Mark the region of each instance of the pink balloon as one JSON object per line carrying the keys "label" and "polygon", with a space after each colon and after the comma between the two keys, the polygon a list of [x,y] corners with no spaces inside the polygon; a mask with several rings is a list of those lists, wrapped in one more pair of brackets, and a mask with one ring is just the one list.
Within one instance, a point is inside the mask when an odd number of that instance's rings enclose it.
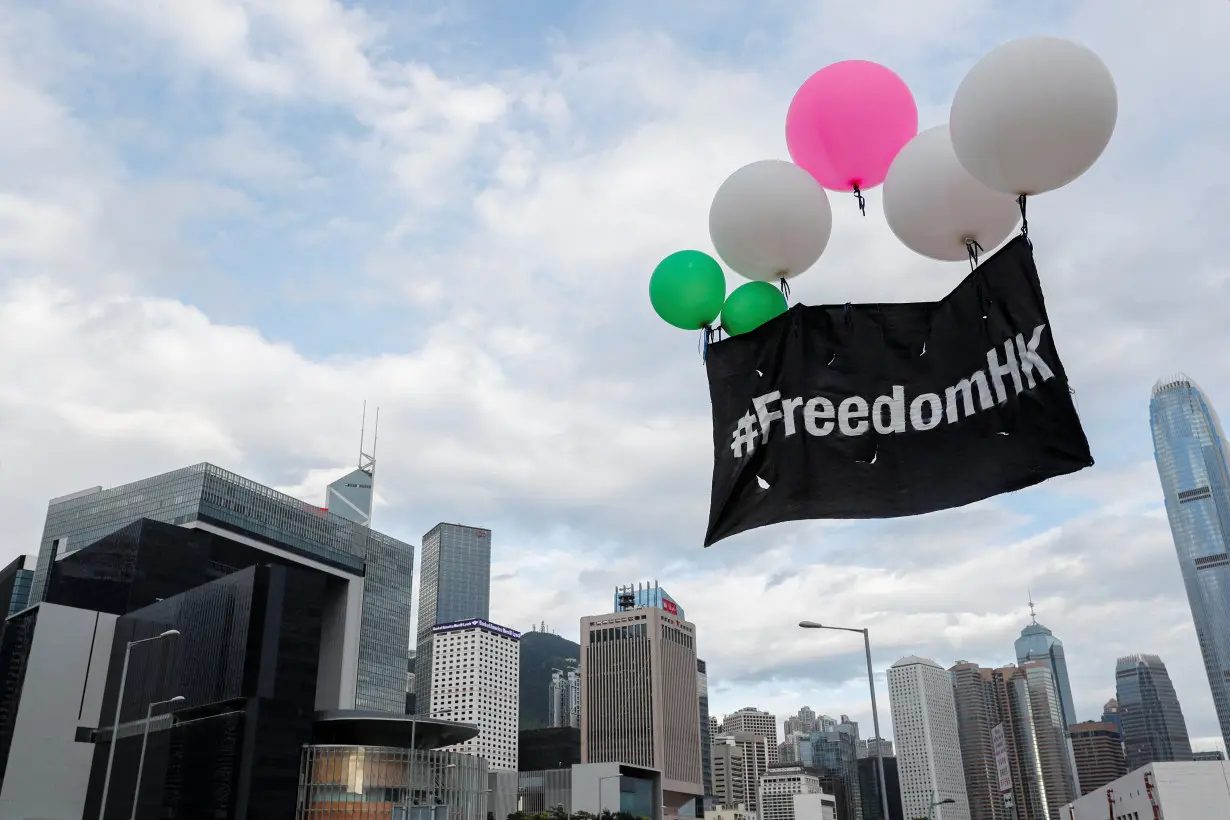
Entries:
{"label": "pink balloon", "polygon": [[852,191],[855,185],[864,191],[882,183],[895,156],[918,133],[918,115],[914,98],[904,81],[891,70],[874,62],[851,60],[829,65],[811,76],[794,96],[788,111],[786,123],[787,146],[794,162],[812,174],[823,187],[836,191]]}

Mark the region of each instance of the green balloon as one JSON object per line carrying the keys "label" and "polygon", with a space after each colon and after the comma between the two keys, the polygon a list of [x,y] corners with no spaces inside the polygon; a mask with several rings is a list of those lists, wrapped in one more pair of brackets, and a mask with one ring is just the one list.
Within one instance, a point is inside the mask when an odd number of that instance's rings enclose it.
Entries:
{"label": "green balloon", "polygon": [[721,311],[722,328],[731,335],[737,335],[751,331],[773,318],[787,311],[788,307],[784,294],[777,287],[767,282],[755,281],[743,285],[733,291],[727,299]]}
{"label": "green balloon", "polygon": [[704,252],[684,250],[672,254],[661,261],[652,274],[649,288],[651,302],[658,315],[669,324],[687,330],[698,330],[710,325],[721,312],[726,289],[724,273],[718,262]]}

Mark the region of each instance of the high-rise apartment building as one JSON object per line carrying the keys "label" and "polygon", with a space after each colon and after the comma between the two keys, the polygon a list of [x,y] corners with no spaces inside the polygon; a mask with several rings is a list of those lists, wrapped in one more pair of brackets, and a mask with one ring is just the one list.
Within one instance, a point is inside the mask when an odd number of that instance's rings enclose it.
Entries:
{"label": "high-rise apartment building", "polygon": [[1077,721],[1066,662],[1063,643],[1047,628],[1036,621],[1032,600],[1030,604],[1031,623],[1024,628],[1015,644],[1018,665],[1022,666],[1028,663],[1043,663],[1050,668],[1056,689],[1056,695],[1065,725],[1069,725]]}
{"label": "high-rise apartment building", "polygon": [[549,687],[549,727],[563,727],[580,728],[580,672],[575,667],[564,670],[554,669]]}
{"label": "high-rise apartment building", "polygon": [[660,607],[637,607],[633,595],[618,596],[618,605],[628,608],[608,614],[583,617],[580,624],[582,761],[586,763],[615,762],[655,768],[662,772],[663,801],[668,813],[677,814],[704,793],[697,676],[696,633],[694,625]]}
{"label": "high-rise apartment building", "polygon": [[1154,762],[1190,761],[1192,756],[1188,731],[1176,693],[1165,665],[1157,655],[1140,654],[1119,658],[1116,667],[1116,695],[1121,717],[1124,749],[1128,771],[1132,771]]}
{"label": "high-rise apartment building", "polygon": [[783,738],[787,738],[794,734],[808,734],[816,730],[817,726],[816,713],[809,706],[803,706],[796,715],[788,717],[783,724]]}
{"label": "high-rise apartment building", "polygon": [[[906,817],[929,817],[935,820],[970,820],[970,810],[965,785],[952,683],[948,672],[935,661],[908,655],[888,669],[890,703],[903,805]],[[932,811],[932,803],[950,799],[954,803],[937,806]]]}
{"label": "high-rise apartment building", "polygon": [[759,735],[767,739],[769,748],[769,766],[778,764],[777,720],[773,715],[750,706],[742,708],[735,712],[724,717],[721,728],[723,733],[745,733]]}
{"label": "high-rise apartment building", "polygon": [[1076,723],[1069,727],[1082,795],[1092,792],[1125,775],[1128,771],[1118,728],[1112,723],[1091,721]]}
{"label": "high-rise apartment building", "polygon": [[448,749],[483,757],[492,770],[518,771],[518,749],[520,632],[479,619],[433,626],[433,662],[430,686],[432,709],[430,716],[478,726],[478,736]]}
{"label": "high-rise apartment building", "polygon": [[[326,641],[344,656],[343,665],[352,671],[338,700],[364,710],[405,713],[406,650],[409,640],[414,547],[328,510],[311,505],[206,462],[109,489],[95,487],[50,500],[29,603],[43,601],[54,562],[143,518],[218,534],[272,553],[294,556],[298,561],[353,580],[339,588],[342,596],[324,601],[327,624],[347,623],[350,633],[326,635]],[[346,610],[362,612],[359,619],[345,617]]]}
{"label": "high-rise apartment building", "polygon": [[1165,505],[1197,635],[1224,742],[1230,747],[1230,466],[1227,462],[1226,438],[1217,414],[1200,388],[1189,378],[1182,375],[1156,383],[1151,394],[1150,417],[1156,462],[1165,500]]}
{"label": "high-rise apartment building", "polygon": [[420,567],[420,593],[417,623],[416,691],[416,709],[419,714],[428,715],[432,710],[430,699],[433,657],[432,653],[433,629],[436,625],[476,619],[489,620],[491,548],[491,530],[441,522],[423,537]]}
{"label": "high-rise apartment building", "polygon": [[1067,734],[1049,665],[1038,663],[992,669],[961,661],[950,670],[958,719],[963,764],[972,820],[1028,820],[1033,817],[1057,819],[1056,811],[1077,796],[1077,772],[1069,750]]}
{"label": "high-rise apartment building", "polygon": [[[732,747],[738,749],[738,755],[729,759],[738,761],[741,766],[742,784],[738,787],[749,810],[754,811],[758,810],[758,788],[761,777],[769,770],[769,740],[760,734],[739,732],[729,733],[722,732],[715,737],[713,748],[715,767],[719,757],[727,758],[729,754],[726,749]],[[730,778],[735,776],[732,768]]]}
{"label": "high-rise apartment building", "polygon": [[704,788],[704,794],[707,798],[713,794],[712,763],[711,752],[712,743],[711,722],[709,712],[709,703],[707,677],[707,666],[704,660],[697,659],[697,686],[699,709],[699,721],[701,737],[702,777],[702,784]]}
{"label": "high-rise apartment building", "polygon": [[713,769],[713,795],[717,803],[724,806],[733,807],[748,802],[746,788],[747,777],[743,746],[734,743],[730,737],[719,739],[716,735],[710,749]]}

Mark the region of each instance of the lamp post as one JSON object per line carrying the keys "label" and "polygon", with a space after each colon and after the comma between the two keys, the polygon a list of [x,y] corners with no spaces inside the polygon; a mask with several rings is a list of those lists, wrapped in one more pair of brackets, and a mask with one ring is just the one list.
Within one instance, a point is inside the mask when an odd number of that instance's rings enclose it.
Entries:
{"label": "lamp post", "polygon": [[147,714],[143,733],[143,737],[134,793],[131,820],[136,820],[140,790],[142,779],[144,758],[146,753],[150,722],[154,706],[166,705],[185,702],[185,696],[176,696],[167,700],[150,703],[147,708]]}
{"label": "lamp post", "polygon": [[867,671],[870,692],[873,723],[873,729],[875,734],[877,769],[883,816],[884,820],[889,820],[890,816],[887,795],[886,780],[884,770],[880,729],[878,721],[878,713],[868,629],[859,629],[824,625],[811,621],[801,621],[798,626],[805,629],[825,629],[837,631],[845,631],[863,634],[864,639]]}
{"label": "lamp post", "polygon": [[164,638],[177,637],[181,633],[175,629],[169,629],[156,636],[127,643],[121,675],[119,691],[117,695],[110,747],[99,811],[99,820],[104,820],[110,780],[113,767],[115,752],[118,741],[118,730],[129,662],[132,648],[136,645]]}
{"label": "lamp post", "polygon": [[598,791],[599,803],[597,815],[600,817],[604,809],[602,797],[602,785],[604,781],[612,779],[619,779],[623,776],[622,773],[619,774],[608,776],[598,778]]}
{"label": "lamp post", "polygon": [[929,816],[930,820],[934,820],[934,811],[937,806],[952,804],[955,804],[955,799],[951,798],[943,799],[939,801],[934,801],[935,794],[933,790],[931,793],[932,799],[929,809]]}

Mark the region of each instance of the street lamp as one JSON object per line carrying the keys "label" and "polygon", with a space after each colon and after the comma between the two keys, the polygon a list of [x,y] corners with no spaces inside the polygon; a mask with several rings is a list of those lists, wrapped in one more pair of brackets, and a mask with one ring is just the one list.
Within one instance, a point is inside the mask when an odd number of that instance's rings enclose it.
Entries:
{"label": "street lamp", "polygon": [[608,776],[598,778],[598,791],[599,803],[597,815],[600,816],[604,810],[604,807],[602,797],[602,787],[603,781],[613,779],[619,779],[623,777],[622,773],[619,774]]}
{"label": "street lamp", "polygon": [[144,758],[146,753],[150,723],[152,711],[155,706],[175,704],[184,702],[186,697],[176,696],[167,700],[150,703],[147,708],[147,714],[143,734],[143,738],[135,787],[131,820],[136,820],[140,787],[142,779]]}
{"label": "street lamp", "polygon": [[865,628],[859,629],[824,625],[811,621],[801,621],[798,626],[805,629],[826,629],[836,631],[845,631],[863,634],[864,639],[867,670],[869,684],[873,722],[873,729],[875,734],[877,766],[883,816],[884,820],[889,820],[890,816],[888,803],[882,751],[882,738],[878,721],[878,713],[869,637],[869,630]]}
{"label": "street lamp", "polygon": [[175,629],[169,629],[158,635],[148,638],[128,642],[125,651],[119,690],[117,697],[107,766],[105,771],[104,784],[99,813],[99,820],[104,820],[105,811],[116,747],[118,742],[118,730],[129,662],[132,648],[136,645],[164,638],[177,637],[181,633]]}
{"label": "street lamp", "polygon": [[[930,803],[929,812],[929,818],[934,818],[934,811],[937,806],[947,805],[956,803],[955,799],[951,798],[947,798],[939,801],[934,801]],[[934,798],[934,792],[932,792],[932,798]]]}

